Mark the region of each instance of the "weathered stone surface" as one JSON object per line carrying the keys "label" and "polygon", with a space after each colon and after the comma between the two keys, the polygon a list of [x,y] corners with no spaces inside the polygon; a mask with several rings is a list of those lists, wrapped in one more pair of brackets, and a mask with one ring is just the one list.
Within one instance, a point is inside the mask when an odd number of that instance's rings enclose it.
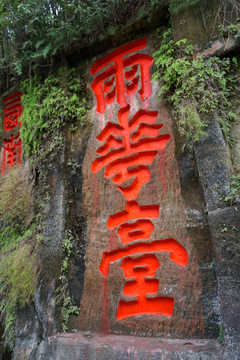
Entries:
{"label": "weathered stone surface", "polygon": [[207,209],[209,211],[226,207],[226,203],[224,200],[229,194],[231,185],[230,164],[227,146],[217,119],[217,115],[214,115],[207,130],[205,139],[195,146],[195,152],[200,180],[203,188]]}
{"label": "weathered stone surface", "polygon": [[233,151],[232,149],[233,155],[233,164],[237,173],[240,173],[240,121],[239,121],[233,125],[231,131],[231,136],[234,141],[235,141],[235,144],[233,144]]}
{"label": "weathered stone surface", "polygon": [[16,340],[15,345],[15,353],[14,360],[27,360],[34,349],[40,343],[42,339],[42,333],[41,322],[39,321],[37,313],[33,306],[34,305],[30,305],[25,309],[18,309],[18,315],[16,324],[15,329]]}
{"label": "weathered stone surface", "polygon": [[62,240],[64,236],[65,220],[65,214],[63,172],[64,152],[63,150],[58,158],[59,162],[54,164],[49,162],[47,181],[47,185],[49,185],[49,201],[46,205],[46,221],[44,227],[44,231],[45,241],[40,245],[41,249],[40,271],[38,278],[36,290],[34,298],[34,307],[30,304],[26,306],[23,310],[19,309],[18,312],[16,327],[16,336],[14,356],[14,360],[23,360],[28,359],[29,355],[42,339],[55,333],[61,329],[61,324],[59,308],[56,303],[56,289],[59,284],[60,268],[62,249]]}
{"label": "weathered stone surface", "polygon": [[12,359],[12,357],[13,355],[11,350],[5,347],[4,346],[4,342],[3,338],[4,330],[1,326],[0,324],[0,360],[8,360]]}
{"label": "weathered stone surface", "polygon": [[155,338],[146,338],[126,336],[106,335],[91,333],[92,334],[84,333],[61,334],[51,337],[40,345],[38,351],[34,353],[34,357],[30,357],[29,360],[131,360],[135,359],[142,360],[217,360],[222,360],[222,347],[218,341],[210,340],[191,340],[187,339],[181,340],[171,340]]}
{"label": "weathered stone surface", "polygon": [[[205,215],[203,194],[198,191],[187,189],[188,182],[187,178],[192,172],[190,160],[186,166],[183,159],[180,167],[182,171],[181,179],[186,189],[185,196],[181,196],[181,185],[179,171],[179,165],[175,157],[175,136],[172,129],[172,120],[163,104],[159,104],[157,98],[158,87],[157,83],[153,83],[153,94],[149,100],[148,104],[142,104],[139,95],[128,100],[131,107],[130,118],[139,110],[143,108],[159,112],[157,123],[164,124],[159,134],[170,134],[171,138],[164,151],[157,155],[150,167],[151,179],[148,184],[144,186],[136,199],[141,205],[160,204],[160,217],[153,222],[155,227],[152,240],[173,238],[180,242],[187,250],[189,257],[189,262],[185,268],[176,267],[169,259],[168,254],[157,254],[163,269],[158,270],[157,277],[160,281],[159,295],[172,296],[175,300],[173,317],[143,315],[117,321],[116,316],[118,303],[123,297],[122,289],[125,282],[119,262],[111,265],[108,277],[104,279],[99,269],[102,253],[122,246],[120,240],[115,230],[109,231],[107,227],[108,216],[125,209],[126,201],[111,180],[104,177],[104,169],[95,175],[91,171],[91,164],[97,156],[95,152],[98,146],[96,138],[100,131],[110,121],[118,123],[117,113],[119,109],[117,104],[110,105],[104,115],[98,116],[93,109],[92,117],[93,129],[87,147],[83,165],[83,202],[84,214],[87,220],[87,234],[88,242],[86,250],[85,274],[84,287],[78,326],[82,330],[104,331],[108,333],[156,336],[183,337],[217,337],[219,332],[218,323],[217,306],[210,311],[216,316],[204,318],[205,310],[203,304],[203,296],[209,296],[208,301],[213,302],[216,295],[216,284],[213,271],[210,266],[212,262],[212,249],[209,231],[203,227]],[[203,288],[203,279],[210,287],[209,295]],[[147,51],[151,53],[152,49],[148,47]]]}
{"label": "weathered stone surface", "polygon": [[225,38],[219,34],[219,25],[223,25],[227,26],[231,23],[234,23],[238,16],[238,12],[237,8],[238,4],[230,1],[212,0],[210,5],[209,0],[200,0],[193,6],[185,7],[178,12],[172,15],[173,31],[175,40],[178,41],[182,39],[187,39],[190,43],[194,45],[195,52],[198,56],[200,55],[204,56],[219,55],[225,54],[240,47],[240,39],[231,34]]}
{"label": "weathered stone surface", "polygon": [[[61,328],[60,304],[56,302],[57,293],[56,291],[60,283],[59,279],[62,259],[62,245],[63,239],[69,236],[75,239],[73,252],[70,259],[68,275],[69,293],[71,297],[73,305],[80,306],[84,276],[84,260],[86,236],[85,235],[85,221],[82,212],[82,206],[81,165],[85,150],[84,143],[87,138],[87,133],[90,128],[86,125],[84,129],[79,131],[74,134],[69,133],[64,151],[59,157],[57,163],[49,162],[47,182],[49,186],[49,196],[50,200],[47,205],[46,214],[46,221],[44,226],[45,232],[45,240],[41,246],[41,269],[34,300],[35,308],[33,313],[31,305],[18,314],[15,350],[15,360],[22,360],[27,359],[30,353],[41,340],[58,332]],[[71,328],[75,328],[74,318],[68,322]]]}
{"label": "weathered stone surface", "polygon": [[[71,297],[73,305],[80,307],[84,283],[85,263],[85,253],[87,241],[86,230],[86,219],[83,206],[82,169],[82,165],[85,154],[87,142],[91,131],[91,125],[88,120],[84,127],[73,133],[69,131],[67,134],[67,139],[66,160],[67,166],[65,167],[64,180],[66,191],[66,195],[65,199],[66,203],[66,226],[67,232],[66,236],[72,236],[72,239],[75,239],[73,243],[73,248],[69,264],[68,276],[69,293]],[[78,328],[77,316],[71,316],[69,320],[69,328],[71,329]]]}
{"label": "weathered stone surface", "polygon": [[[225,209],[217,210],[209,213],[209,223],[212,235],[215,256],[214,261],[218,282],[218,293],[221,311],[222,324],[225,344],[227,349],[226,352],[229,351],[232,359],[240,359],[240,305],[239,301],[240,287],[240,255],[239,251],[240,229],[240,207],[231,207]],[[227,352],[225,357],[227,360]]]}

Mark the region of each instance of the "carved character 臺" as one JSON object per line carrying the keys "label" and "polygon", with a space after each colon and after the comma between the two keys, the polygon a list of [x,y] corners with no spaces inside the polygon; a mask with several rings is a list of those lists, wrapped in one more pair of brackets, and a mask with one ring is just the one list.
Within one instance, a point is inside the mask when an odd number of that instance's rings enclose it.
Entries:
{"label": "carved character \u81fa", "polygon": [[[117,316],[117,320],[121,320],[127,317],[147,314],[167,316],[171,316],[173,312],[174,299],[169,297],[160,297],[158,296],[149,298],[147,295],[152,294],[158,294],[158,289],[159,281],[153,278],[157,269],[159,268],[159,262],[155,254],[159,252],[169,252],[171,261],[184,268],[188,260],[188,256],[186,250],[173,238],[148,242],[137,242],[134,240],[146,240],[150,239],[151,234],[154,229],[154,225],[149,219],[157,218],[159,215],[159,205],[155,205],[139,206],[136,201],[131,201],[126,203],[126,210],[109,216],[107,225],[110,230],[114,229],[119,226],[118,231],[121,241],[126,247],[112,250],[108,252],[104,252],[99,269],[104,276],[108,276],[110,264],[123,259],[121,266],[126,279],[130,279],[125,285],[123,290],[124,296],[135,296],[137,300],[129,301],[121,300],[118,305]],[[132,257],[133,255],[138,256],[137,258]]]}
{"label": "carved character \u81fa", "polygon": [[[158,289],[159,281],[153,278],[157,269],[159,268],[159,262],[157,258],[154,254],[164,252],[170,252],[170,260],[182,267],[186,265],[188,260],[188,256],[186,251],[183,246],[171,237],[170,239],[158,240],[148,243],[141,242],[122,248],[103,253],[102,260],[99,269],[104,276],[108,276],[110,264],[123,259],[121,266],[126,279],[132,279],[127,281],[124,287],[123,292],[125,296],[132,296],[136,297],[136,300],[128,301],[120,300],[117,312],[117,320],[121,320],[127,317],[147,314],[167,316],[172,316],[174,303],[174,299],[169,297],[148,297],[149,294],[158,294]],[[132,258],[133,254],[138,257]]]}

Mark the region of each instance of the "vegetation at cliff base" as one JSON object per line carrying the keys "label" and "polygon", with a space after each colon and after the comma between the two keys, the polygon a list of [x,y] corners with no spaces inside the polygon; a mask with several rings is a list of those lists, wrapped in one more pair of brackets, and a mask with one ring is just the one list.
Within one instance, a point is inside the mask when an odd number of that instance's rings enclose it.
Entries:
{"label": "vegetation at cliff base", "polygon": [[37,245],[33,213],[33,180],[27,167],[15,167],[6,175],[0,177],[0,253],[0,319],[5,325],[4,339],[6,346],[13,348],[15,335],[14,332],[16,310],[18,306],[25,306],[33,297],[38,269],[37,252]]}
{"label": "vegetation at cliff base", "polygon": [[71,314],[79,315],[80,311],[79,307],[73,305],[71,297],[69,292],[68,275],[69,266],[70,260],[73,250],[74,239],[70,230],[66,235],[66,236],[63,240],[62,244],[62,248],[64,256],[61,263],[61,274],[59,278],[60,282],[60,286],[57,289],[57,293],[56,300],[59,305],[61,305],[61,311],[62,329],[64,332],[68,330],[68,322]]}

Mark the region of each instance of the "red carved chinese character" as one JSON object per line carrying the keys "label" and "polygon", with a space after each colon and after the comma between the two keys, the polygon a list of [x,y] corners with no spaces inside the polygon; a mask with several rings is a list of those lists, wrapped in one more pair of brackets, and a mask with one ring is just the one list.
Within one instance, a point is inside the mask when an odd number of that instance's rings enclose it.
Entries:
{"label": "red carved chinese character", "polygon": [[21,128],[21,121],[18,122],[22,113],[22,107],[20,103],[21,99],[21,94],[22,93],[18,92],[4,99],[3,102],[5,103],[4,110],[5,115],[4,118],[4,130],[7,131],[11,130],[15,128],[19,125]]}
{"label": "red carved chinese character", "polygon": [[123,289],[124,296],[134,296],[138,298],[133,301],[128,301],[128,302],[121,300],[118,305],[117,316],[118,321],[127,317],[147,314],[167,316],[172,316],[174,303],[174,299],[167,297],[146,297],[150,294],[157,294],[159,285],[159,280],[153,278],[157,269],[159,268],[159,263],[157,257],[151,253],[138,258],[134,258],[128,257],[123,260],[121,265],[125,278],[131,280],[126,283]]}
{"label": "red carved chinese character", "polygon": [[[104,276],[108,276],[110,263],[123,259],[122,264],[123,271],[126,278],[131,280],[126,283],[123,291],[125,296],[136,296],[137,300],[127,302],[122,300],[119,302],[117,314],[117,319],[120,320],[130,316],[134,316],[146,314],[150,314],[168,316],[172,315],[174,303],[174,299],[167,297],[158,297],[150,298],[146,295],[157,293],[159,281],[152,278],[159,266],[158,258],[152,253],[165,252],[170,252],[170,260],[182,267],[186,266],[188,259],[187,251],[174,239],[170,238],[165,240],[157,240],[150,243],[139,243],[130,245],[124,248],[118,249],[103,253],[102,260],[99,269]],[[139,258],[131,258],[132,255],[144,255]]]}
{"label": "red carved chinese character", "polygon": [[94,174],[106,166],[105,177],[109,178],[113,176],[113,182],[120,185],[130,178],[134,178],[133,182],[129,186],[125,187],[118,186],[118,188],[128,200],[132,200],[137,197],[142,186],[150,180],[150,172],[148,168],[142,164],[148,165],[151,164],[158,151],[164,149],[171,135],[158,135],[160,129],[162,124],[158,125],[154,124],[158,113],[141,110],[136,113],[130,122],[128,120],[130,107],[128,106],[118,112],[119,125],[109,122],[97,137],[98,140],[106,143],[97,150],[101,156],[92,163],[92,171]]}
{"label": "red carved chinese character", "polygon": [[[149,239],[152,232],[154,228],[154,226],[150,220],[147,219],[152,218],[157,218],[159,214],[159,205],[141,206],[140,208],[136,201],[132,201],[126,203],[126,211],[120,212],[111,216],[110,214],[107,225],[109,229],[113,229],[119,226],[118,233],[120,237],[123,244],[128,244],[136,240],[143,239]],[[126,223],[133,220],[138,220],[131,223]]]}
{"label": "red carved chinese character", "polygon": [[149,239],[153,230],[154,230],[154,226],[152,222],[149,220],[145,219],[143,220],[139,220],[133,223],[126,223],[119,226],[118,233],[120,237],[123,244],[128,244],[136,240],[145,239]]}
{"label": "red carved chinese character", "polygon": [[131,201],[126,203],[126,211],[123,211],[109,216],[107,224],[107,227],[111,230],[124,223],[131,220],[151,218],[157,218],[159,214],[159,205],[147,205],[139,207],[138,203],[135,201]]}
{"label": "red carved chinese character", "polygon": [[14,138],[12,134],[9,139],[5,139],[3,142],[4,145],[3,150],[3,157],[2,170],[1,172],[3,175],[6,165],[10,170],[13,165],[13,164],[17,162],[20,166],[21,162],[21,148],[22,142],[21,144],[20,134],[19,134],[15,137]]}
{"label": "red carved chinese character", "polygon": [[[121,108],[127,106],[126,94],[131,95],[137,91],[140,78],[141,76],[141,87],[139,91],[142,100],[148,99],[152,92],[150,80],[150,74],[149,69],[153,62],[153,58],[148,55],[139,53],[131,55],[130,54],[146,47],[146,39],[141,39],[126,45],[112,52],[106,56],[96,61],[91,68],[91,74],[93,75],[98,74],[93,81],[91,87],[95,94],[97,101],[97,107],[96,111],[102,114],[106,111],[106,103],[110,104],[116,99]],[[125,80],[129,82],[125,86]],[[139,69],[140,76],[137,74]]]}
{"label": "red carved chinese character", "polygon": [[112,251],[103,253],[102,260],[99,269],[101,273],[106,277],[109,272],[109,267],[110,263],[112,263],[128,256],[139,254],[153,253],[160,252],[170,252],[170,259],[175,263],[180,266],[184,267],[187,264],[188,256],[186,251],[175,239],[172,238],[164,240],[157,240],[150,243],[143,243],[143,242],[135,244],[130,245],[124,248],[117,249]]}

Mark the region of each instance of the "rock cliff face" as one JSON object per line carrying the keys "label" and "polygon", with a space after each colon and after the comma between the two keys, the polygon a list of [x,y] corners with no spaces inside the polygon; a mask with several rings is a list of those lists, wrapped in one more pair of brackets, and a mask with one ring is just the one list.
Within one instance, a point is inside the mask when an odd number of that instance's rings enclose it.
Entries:
{"label": "rock cliff face", "polygon": [[[154,70],[152,54],[157,48],[146,27],[142,34],[130,33],[131,40],[120,42],[88,59],[90,64],[86,69],[87,85],[93,100],[85,125],[75,131],[66,130],[64,144],[54,162],[46,160],[45,165],[50,198],[46,208],[46,220],[43,234],[46,240],[40,247],[41,266],[33,304],[17,311],[16,334],[14,360],[141,359],[197,359],[240,359],[239,264],[240,206],[222,200],[230,194],[232,165],[239,169],[239,122],[234,125],[235,142],[232,160],[216,114],[212,114],[206,137],[194,145],[193,153],[182,150],[183,142],[171,113],[171,108],[158,99],[159,83],[151,77]],[[175,41],[184,38],[192,40],[196,53],[206,55],[222,55],[239,49],[239,38],[230,37],[225,44],[217,29],[222,17],[231,15],[228,1],[222,13],[223,1],[209,2],[201,0],[196,5],[185,8],[172,16]],[[56,299],[60,281],[63,254],[62,243],[66,236],[66,232],[78,240],[73,243],[67,276],[72,304],[80,308],[79,315],[70,315],[67,333],[61,333],[61,310]]]}

